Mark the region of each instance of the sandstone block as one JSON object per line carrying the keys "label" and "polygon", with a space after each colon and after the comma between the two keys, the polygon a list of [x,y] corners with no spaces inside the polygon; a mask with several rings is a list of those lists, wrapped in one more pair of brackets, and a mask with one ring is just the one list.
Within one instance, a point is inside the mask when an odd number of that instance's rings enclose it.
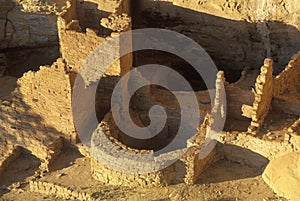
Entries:
{"label": "sandstone block", "polygon": [[300,187],[300,152],[292,152],[279,157],[270,161],[263,174],[263,178],[266,183],[274,190],[274,192],[281,196],[283,196],[291,200],[295,201],[299,200],[300,196],[299,185]]}

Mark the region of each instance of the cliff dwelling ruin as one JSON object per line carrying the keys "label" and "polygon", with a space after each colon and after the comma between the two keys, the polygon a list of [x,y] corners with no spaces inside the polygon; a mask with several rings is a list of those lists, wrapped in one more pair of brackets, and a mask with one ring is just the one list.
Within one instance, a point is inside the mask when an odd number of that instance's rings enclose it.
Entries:
{"label": "cliff dwelling ruin", "polygon": [[[300,5],[293,0],[242,1],[238,0],[82,0],[0,0],[0,200],[216,200],[300,200],[299,187],[300,181]],[[162,169],[145,173],[132,173],[111,168],[108,164],[113,161],[103,162],[95,157],[103,146],[101,137],[86,137],[85,129],[102,129],[107,139],[119,149],[138,157],[155,153],[171,143],[175,138],[181,124],[182,110],[190,110],[182,107],[174,94],[164,87],[153,85],[139,88],[131,97],[128,109],[133,122],[140,127],[146,127],[152,123],[148,112],[153,105],[161,105],[165,110],[168,118],[160,133],[150,139],[135,139],[118,127],[114,118],[111,100],[113,92],[119,81],[131,71],[137,72],[139,79],[147,79],[138,70],[139,66],[153,64],[164,65],[177,72],[187,81],[192,90],[183,88],[181,83],[176,83],[176,93],[186,97],[193,93],[197,100],[197,111],[200,118],[192,138],[184,141],[185,153],[177,160]],[[101,81],[94,87],[95,95],[89,100],[85,94],[76,94],[82,68],[93,51],[108,41],[130,31],[150,28],[165,29],[188,37],[203,48],[217,68],[214,75],[213,86],[209,86],[188,61],[170,52],[152,49],[138,50],[118,57],[101,76]],[[215,143],[210,152],[201,157],[203,146],[210,131],[220,132],[218,139],[210,141]],[[111,49],[104,49],[106,55],[122,52],[123,44],[119,43]],[[141,160],[132,166],[139,171],[147,168],[147,162]],[[89,125],[84,122],[93,116],[94,111],[97,125]],[[221,115],[224,125],[219,131],[216,125]],[[132,47],[136,46],[134,34],[127,45]],[[184,45],[179,45],[186,54],[192,53],[194,49],[184,49]],[[185,122],[184,127],[192,127],[191,122]],[[120,157],[121,165],[125,166],[126,160]],[[161,121],[159,114],[155,120]]]}

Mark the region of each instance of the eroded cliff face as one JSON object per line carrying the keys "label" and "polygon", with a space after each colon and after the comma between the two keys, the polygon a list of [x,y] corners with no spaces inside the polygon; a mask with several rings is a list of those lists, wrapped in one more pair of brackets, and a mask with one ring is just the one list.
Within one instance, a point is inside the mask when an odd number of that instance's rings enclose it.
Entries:
{"label": "eroded cliff face", "polygon": [[134,18],[134,28],[149,27],[156,27],[167,28],[184,34],[190,37],[196,41],[211,55],[217,66],[223,69],[259,68],[265,57],[273,58],[274,62],[274,73],[277,74],[285,67],[291,56],[299,51],[300,43],[300,36],[299,32],[300,28],[300,6],[298,2],[294,0],[256,0],[252,1],[236,0],[216,0],[212,1],[202,0],[197,1],[191,0],[141,0],[136,2],[133,7],[135,15]]}
{"label": "eroded cliff face", "polygon": [[0,38],[0,49],[20,47],[39,47],[49,45],[58,45],[57,29],[56,22],[57,18],[56,14],[58,14],[63,6],[62,2],[48,1],[40,0],[42,1],[32,0],[21,1],[17,0],[0,0],[0,31],[1,29]]}
{"label": "eroded cliff face", "polygon": [[51,64],[59,57],[59,46],[57,30],[57,16],[62,10],[65,4],[65,1],[51,0],[0,0],[0,75],[8,75],[16,77],[21,77],[23,73],[29,70],[38,70],[40,65]]}

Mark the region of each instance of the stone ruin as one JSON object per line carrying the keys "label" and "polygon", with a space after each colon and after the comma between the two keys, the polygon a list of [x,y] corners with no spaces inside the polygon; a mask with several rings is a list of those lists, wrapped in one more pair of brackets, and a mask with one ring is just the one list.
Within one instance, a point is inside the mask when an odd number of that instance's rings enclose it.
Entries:
{"label": "stone ruin", "polygon": [[[202,172],[215,162],[223,158],[258,168],[264,169],[270,161],[282,155],[299,151],[300,143],[300,52],[296,53],[300,46],[300,39],[296,37],[294,41],[286,40],[279,37],[282,32],[276,32],[276,28],[280,29],[280,24],[270,20],[268,25],[273,38],[269,39],[273,54],[271,60],[265,47],[265,36],[259,36],[261,27],[260,19],[254,19],[259,23],[246,23],[223,20],[205,13],[200,17],[195,17],[201,9],[183,1],[172,0],[168,1],[91,0],[87,1],[73,0],[67,2],[57,19],[57,30],[61,57],[50,66],[41,66],[37,72],[28,71],[18,80],[16,89],[8,96],[2,98],[0,108],[0,155],[0,175],[23,151],[28,151],[40,160],[39,173],[48,171],[51,165],[66,144],[70,143],[78,147],[85,156],[90,158],[93,178],[107,184],[134,186],[161,186],[184,182],[188,184],[194,184]],[[210,154],[203,159],[199,159],[199,152],[206,135],[212,124],[214,110],[210,109],[209,89],[205,89],[199,78],[189,83],[196,88],[195,93],[198,99],[202,120],[199,124],[199,129],[195,136],[194,141],[190,143],[184,156],[171,166],[157,172],[146,174],[130,174],[116,171],[105,166],[91,156],[82,146],[77,134],[72,114],[72,91],[75,79],[90,52],[107,40],[129,30],[147,27],[167,28],[187,35],[203,46],[211,56],[220,70],[217,75],[216,90],[222,82],[226,90],[227,113],[225,128],[216,146]],[[100,126],[106,130],[111,140],[122,149],[140,154],[158,149],[162,142],[170,140],[176,132],[176,125],[180,119],[178,115],[179,105],[174,102],[172,95],[165,90],[157,87],[141,90],[139,96],[134,97],[132,113],[141,125],[147,125],[147,110],[149,106],[143,101],[147,99],[149,105],[162,104],[170,113],[171,120],[160,136],[148,142],[138,142],[128,137],[117,128],[111,115],[110,100],[113,88],[123,75],[146,61],[149,54],[154,54],[157,62],[170,64],[171,67],[180,71],[187,77],[192,77],[193,72],[177,67],[181,65],[188,67],[183,61],[160,52],[146,51],[129,54],[119,59],[104,73],[96,95],[96,111]],[[266,131],[264,123],[273,114],[296,116],[292,125],[279,131]],[[45,185],[33,180],[30,184],[31,190],[41,192],[39,185]],[[234,31],[223,37],[222,34],[235,26]],[[218,38],[223,45],[228,42],[230,47],[212,42]],[[283,27],[289,30],[290,35],[298,34],[290,27]],[[5,64],[0,53],[0,70]],[[241,76],[233,76],[235,67]],[[78,199],[89,199],[84,195],[78,195]],[[246,125],[241,131],[237,124]],[[218,98],[212,101],[218,107]],[[229,27],[225,29],[221,23],[226,23]],[[214,33],[212,38],[206,39],[211,34],[213,29]],[[288,64],[283,70],[282,66],[289,60]],[[66,197],[72,197],[72,193],[68,192]],[[262,66],[259,70],[251,66]],[[238,37],[249,35],[247,39]],[[275,47],[280,47],[281,51],[276,51]]]}

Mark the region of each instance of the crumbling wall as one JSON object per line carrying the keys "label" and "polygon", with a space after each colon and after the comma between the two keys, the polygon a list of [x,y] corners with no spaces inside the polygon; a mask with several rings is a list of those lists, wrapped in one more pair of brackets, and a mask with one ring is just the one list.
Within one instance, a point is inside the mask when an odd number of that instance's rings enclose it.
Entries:
{"label": "crumbling wall", "polygon": [[[80,24],[85,18],[81,16],[79,9],[81,4],[85,5],[85,3],[79,3],[74,0],[72,0],[69,4],[68,8],[59,16],[58,21],[58,27],[60,43],[60,48],[62,56],[66,61],[72,68],[71,70],[77,73],[90,53],[94,50],[107,39],[110,37],[108,36],[104,36],[96,29],[92,26],[81,27]],[[120,75],[121,71],[121,67],[127,70],[131,68],[131,55],[122,58],[115,62],[106,74],[115,76]],[[85,9],[86,15],[93,14],[94,10],[98,10],[98,9],[109,5],[109,2],[104,3],[96,2],[99,4],[93,3],[97,6],[92,9]],[[125,24],[124,30],[118,30],[118,32],[122,31],[126,31],[131,29],[130,21]],[[100,26],[100,20],[105,17],[102,16],[102,18],[93,19],[93,22]],[[112,10],[116,10],[120,4],[112,0],[114,6]],[[115,49],[106,51],[115,51],[122,47],[114,47]]]}
{"label": "crumbling wall", "polygon": [[96,33],[92,30],[91,29],[87,29],[86,33],[74,31],[75,30],[60,30],[60,48],[62,56],[66,61],[72,68],[71,70],[75,72],[78,72],[90,53],[97,47],[106,40],[102,37],[98,37]]}
{"label": "crumbling wall", "polygon": [[[102,0],[94,1],[79,1],[73,0],[68,3],[67,7],[58,18],[58,25],[60,44],[60,48],[61,54],[69,66],[71,86],[73,85],[78,72],[90,54],[105,41],[118,36],[120,32],[126,31],[131,29],[130,16],[125,19],[125,15],[129,16],[129,4],[127,0],[121,1],[107,1],[103,2]],[[113,89],[119,78],[123,74],[129,71],[132,65],[132,58],[131,54],[128,54],[115,61],[104,74],[97,90],[96,101],[96,110],[98,118],[101,119],[110,110],[110,100]],[[119,46],[115,46],[104,51],[119,51],[122,47],[120,42]],[[123,23],[122,27],[116,30],[110,28],[121,21]],[[108,28],[101,26],[103,20],[107,22]],[[111,20],[111,16],[117,16],[118,21]],[[118,13],[124,13],[120,17]],[[102,32],[105,30],[106,34]]]}
{"label": "crumbling wall", "polygon": [[300,52],[299,52],[293,56],[290,61],[285,70],[275,77],[274,82],[274,99],[272,103],[272,106],[274,110],[282,111],[282,112],[294,115],[296,115],[300,116],[300,90],[299,92],[300,83],[299,79],[300,75]]}
{"label": "crumbling wall", "polygon": [[12,94],[12,98],[7,100],[3,100],[0,106],[1,113],[0,118],[1,127],[0,128],[2,134],[1,139],[6,146],[13,145],[23,147],[28,150],[34,155],[41,160],[41,164],[40,169],[47,171],[49,166],[59,153],[63,145],[63,141],[61,137],[76,142],[77,136],[73,123],[73,119],[71,107],[71,87],[67,71],[67,67],[64,60],[60,59],[50,67],[41,67],[39,72],[27,72],[23,77],[18,80],[18,86]]}
{"label": "crumbling wall", "polygon": [[203,143],[207,134],[211,128],[211,124],[214,120],[211,119],[211,113],[210,115],[209,113],[205,115],[204,120],[200,126],[193,140],[189,142],[188,148],[182,160],[183,160],[185,165],[186,165],[186,172],[184,176],[184,181],[185,183],[190,185],[195,184],[199,177],[201,173],[205,170],[213,163],[219,159],[216,148],[214,146],[213,148],[208,155],[204,158],[200,158],[204,153],[201,154],[201,146],[203,146]]}
{"label": "crumbling wall", "polygon": [[[28,150],[34,155],[41,160],[40,170],[44,171],[48,171],[49,166],[59,153],[62,146],[62,139],[59,137],[64,135],[53,128],[45,126],[43,121],[40,116],[34,113],[28,105],[26,105],[22,99],[22,95],[18,92],[18,88],[13,94],[11,99],[3,101],[0,105],[0,113],[1,111],[0,120],[1,125],[0,127],[0,131],[2,134],[0,137],[1,144],[7,149],[11,147],[19,147],[24,148]],[[7,155],[8,159],[10,158],[10,155]]]}
{"label": "crumbling wall", "polygon": [[254,93],[255,97],[254,99],[253,106],[245,105],[243,105],[242,109],[243,111],[243,115],[247,117],[252,119],[251,123],[248,129],[248,132],[253,133],[254,133],[259,129],[263,122],[265,118],[269,112],[271,106],[271,102],[273,97],[273,78],[272,74],[273,70],[272,61],[271,59],[265,59],[264,64],[261,68],[261,72],[256,81]]}
{"label": "crumbling wall", "polygon": [[130,9],[129,0],[116,1],[110,0],[109,1],[103,0],[77,0],[77,5],[76,12],[77,12],[80,25],[84,31],[86,28],[90,28],[98,30],[101,35],[106,35],[110,33],[111,31],[104,29],[99,23],[100,19],[106,18],[110,15],[114,13],[119,14],[125,13],[129,15],[130,11]]}
{"label": "crumbling wall", "polygon": [[299,52],[293,56],[285,69],[280,74],[275,77],[274,82],[274,97],[276,98],[280,98],[283,96],[292,96],[296,98],[298,98],[300,94],[300,88],[299,90],[300,82],[299,80],[300,76],[300,52]]}
{"label": "crumbling wall", "polygon": [[68,67],[61,58],[50,67],[40,67],[40,70],[37,72],[29,72],[24,74],[23,77],[18,80],[19,92],[22,94],[24,103],[30,107],[32,111],[39,115],[43,118],[42,120],[46,126],[54,127],[57,131],[65,134],[66,139],[76,141],[76,136],[75,129],[73,123],[73,119],[71,107],[71,86],[69,80],[69,76],[66,71]]}
{"label": "crumbling wall", "polygon": [[68,187],[61,186],[56,184],[49,183],[41,181],[30,181],[29,185],[30,189],[31,192],[35,192],[47,195],[54,195],[60,197],[64,199],[73,199],[85,201],[87,200],[92,201],[97,200],[90,195],[89,194],[76,191],[72,190]]}

